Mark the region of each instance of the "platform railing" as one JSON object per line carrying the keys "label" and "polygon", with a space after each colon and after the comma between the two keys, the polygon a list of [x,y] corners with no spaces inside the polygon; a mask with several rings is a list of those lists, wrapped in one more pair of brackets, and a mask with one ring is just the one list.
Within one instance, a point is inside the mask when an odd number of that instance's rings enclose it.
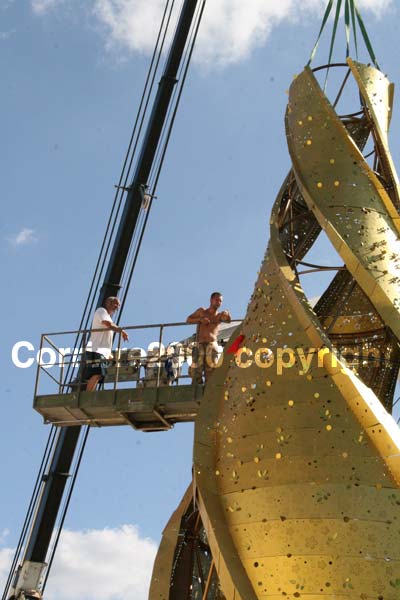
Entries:
{"label": "platform railing", "polygon": [[[125,326],[124,330],[129,334],[129,342],[124,342],[120,333],[114,335],[113,357],[108,361],[107,374],[102,385],[106,389],[120,389],[124,387],[159,387],[171,385],[189,385],[193,383],[202,392],[202,385],[196,370],[197,366],[193,360],[197,344],[197,334],[195,326],[183,322]],[[42,334],[41,338],[35,387],[35,396],[70,393],[83,391],[86,383],[83,379],[84,367],[86,362],[85,349],[92,350],[87,343],[92,331],[104,331],[104,329],[90,330],[64,331]],[[218,349],[221,354],[223,347],[233,330],[241,321],[235,320],[223,331],[218,334]],[[71,346],[78,338],[82,341],[78,348]]]}

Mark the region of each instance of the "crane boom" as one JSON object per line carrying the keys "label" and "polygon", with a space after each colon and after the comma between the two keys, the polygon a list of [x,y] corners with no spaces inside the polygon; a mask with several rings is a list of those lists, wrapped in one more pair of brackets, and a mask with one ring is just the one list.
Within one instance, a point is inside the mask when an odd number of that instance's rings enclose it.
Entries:
{"label": "crane boom", "polygon": [[[133,235],[142,203],[144,186],[146,186],[150,172],[155,160],[157,150],[175,86],[178,81],[177,76],[188,39],[197,6],[199,0],[185,0],[183,4],[162,77],[160,81],[150,116],[132,181],[128,189],[124,207],[103,283],[98,298],[97,306],[101,306],[105,298],[111,295],[117,295],[120,289],[123,270],[126,263]],[[59,433],[46,479],[41,494],[24,554],[22,563],[17,572],[9,599],[43,598],[40,588],[40,581],[46,565],[46,558],[72,463],[79,439],[81,427],[63,427]]]}

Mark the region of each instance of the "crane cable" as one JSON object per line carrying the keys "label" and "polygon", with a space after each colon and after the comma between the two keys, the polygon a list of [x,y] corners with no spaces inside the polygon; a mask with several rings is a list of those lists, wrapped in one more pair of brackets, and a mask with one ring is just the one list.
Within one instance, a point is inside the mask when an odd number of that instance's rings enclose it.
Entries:
{"label": "crane cable", "polygon": [[3,595],[1,600],[7,600],[7,596],[20,556],[26,537],[33,514],[34,509],[38,496],[41,482],[43,481],[43,475],[48,466],[51,455],[51,450],[56,432],[57,429],[53,424],[51,429],[44,452],[34,487],[25,518],[21,533],[13,559]]}
{"label": "crane cable", "polygon": [[[114,221],[108,237],[108,241],[106,249],[104,253],[102,265],[97,280],[96,290],[91,303],[84,326],[84,330],[88,328],[90,315],[93,310],[95,295],[98,291],[112,239],[117,222],[118,215],[122,202],[123,194],[130,176],[134,159],[145,120],[148,109],[150,99],[170,22],[171,16],[174,6],[175,0],[167,0],[164,11],[161,25],[159,30],[155,49],[153,55],[139,109],[135,122],[134,128],[126,155],[115,197],[113,209],[119,194],[119,199],[118,207],[115,213]],[[86,426],[83,431],[81,442],[76,461],[71,472],[71,477],[64,503],[61,509],[58,524],[53,544],[49,553],[48,565],[42,587],[42,592],[44,591],[50,570],[58,544],[73,491],[89,432],[90,427]],[[146,96],[146,88],[151,77],[150,85]],[[119,193],[122,181],[124,191]],[[139,122],[140,112],[143,106],[143,112]],[[126,172],[124,177],[125,166],[128,165]],[[131,154],[130,159],[128,164],[129,154]],[[103,249],[105,240],[104,238],[102,248]],[[120,314],[123,311],[121,306]],[[84,323],[82,318],[81,326]]]}
{"label": "crane cable", "polygon": [[[174,109],[169,109],[168,114],[173,113],[167,128],[163,128],[166,132],[161,148],[158,152],[159,159],[156,171],[155,182],[153,186],[153,194],[156,188],[165,156],[168,144],[177,112],[188,70],[191,58],[205,4],[205,0],[203,0],[196,17],[189,39],[189,43],[184,56],[183,65],[180,70],[183,76],[179,75],[181,82]],[[79,450],[75,467],[73,470],[73,476],[61,514],[58,527],[56,529],[56,536],[50,554],[49,562],[44,581],[42,587],[42,591],[44,591],[57,547],[74,486],[89,432],[89,427],[86,427],[83,441]],[[140,248],[150,210],[150,204],[149,209],[146,214],[141,226],[139,239],[133,261],[129,270],[129,275],[123,288],[124,290],[119,318],[126,300],[129,287]]]}
{"label": "crane cable", "polygon": [[[80,330],[88,328],[89,320],[102,277],[121,206],[125,187],[128,182],[143,126],[147,117],[149,103],[153,90],[154,84],[165,42],[175,1],[167,0],[148,72],[136,117],[133,130],[125,157],[121,173],[100,251],[90,286],[79,327]],[[49,434],[32,494],[25,517],[20,537],[17,544],[2,600],[6,600],[18,565],[21,561],[22,552],[33,521],[43,485],[47,478],[52,455],[58,438],[57,433],[58,428],[53,425]],[[60,523],[52,550],[49,565],[51,565],[78,472],[83,452],[89,432],[89,427],[85,427],[83,434],[77,460],[71,475],[70,483],[65,503],[61,514]],[[79,339],[79,333],[75,341],[75,347],[78,347]],[[67,370],[66,378],[69,374],[70,364]],[[48,567],[45,582],[49,571]]]}
{"label": "crane cable", "polygon": [[63,527],[65,519],[68,509],[79,470],[84,450],[85,449],[89,433],[90,427],[88,426],[84,428],[84,433],[81,437],[80,445],[74,467],[72,470],[72,475],[71,480],[63,506],[62,505],[61,515],[59,519],[58,525],[55,530],[56,531],[54,541],[49,553],[49,557],[44,580],[41,589],[42,593],[44,592],[50,571]]}
{"label": "crane cable", "polygon": [[[205,0],[203,0],[189,38],[189,42],[188,47],[184,55],[183,65],[180,70],[183,74],[182,80],[180,75],[181,82],[175,105],[162,148],[161,152],[157,154],[162,157],[158,161],[155,183],[153,187],[153,193],[154,193],[162,167],[181,96],[198,31],[205,4]],[[89,432],[89,427],[86,427],[83,441],[79,450],[75,467],[73,471],[73,476],[61,514],[55,537],[54,543],[51,549],[49,562],[42,588],[44,592],[50,570],[58,544],[62,529],[74,486]],[[131,266],[130,266],[128,278],[123,286],[124,291],[119,316],[120,318],[126,299],[141,244],[150,210],[151,198],[149,208],[143,221],[143,209],[142,212],[142,224],[138,221],[138,225],[135,229],[134,236],[137,228],[140,232],[139,239]],[[166,31],[165,29],[163,41],[164,43]],[[170,114],[171,110],[167,112]]]}
{"label": "crane cable", "polygon": [[[165,42],[166,34],[168,30],[175,0],[167,0],[157,38],[155,47],[148,72],[138,111],[136,117],[133,130],[125,157],[114,200],[109,219],[94,273],[85,306],[83,316],[79,325],[79,331],[88,330],[90,317],[93,311],[95,301],[104,272],[107,259],[109,255],[111,244],[115,231],[125,191],[131,174],[133,162],[148,111],[149,102],[153,91],[155,79]],[[74,348],[82,348],[84,335],[78,334],[75,341]],[[71,363],[65,373],[65,382],[67,382],[70,375]]]}
{"label": "crane cable", "polygon": [[123,306],[125,305],[132,278],[133,272],[136,264],[153,201],[170,139],[177,112],[181,98],[193,52],[199,29],[205,6],[206,0],[202,0],[197,9],[197,13],[194,18],[189,36],[189,40],[179,72],[178,77],[180,84],[174,91],[161,136],[160,144],[157,150],[155,161],[149,177],[150,198],[148,207],[144,211],[142,208],[142,223],[138,237],[133,239],[129,253],[129,259],[126,263],[126,268],[124,271],[124,292],[121,301],[121,310],[116,323],[119,324]]}

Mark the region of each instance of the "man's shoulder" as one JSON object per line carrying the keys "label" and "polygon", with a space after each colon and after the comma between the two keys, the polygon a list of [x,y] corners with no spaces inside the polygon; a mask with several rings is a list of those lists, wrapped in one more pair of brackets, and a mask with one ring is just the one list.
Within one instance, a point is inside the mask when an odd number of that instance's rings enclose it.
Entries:
{"label": "man's shoulder", "polygon": [[97,308],[94,314],[94,319],[101,321],[108,320],[106,321],[111,321],[111,318],[108,312],[105,308],[101,307]]}
{"label": "man's shoulder", "polygon": [[207,308],[201,307],[197,308],[192,314],[196,314],[201,313],[207,310],[205,309]]}

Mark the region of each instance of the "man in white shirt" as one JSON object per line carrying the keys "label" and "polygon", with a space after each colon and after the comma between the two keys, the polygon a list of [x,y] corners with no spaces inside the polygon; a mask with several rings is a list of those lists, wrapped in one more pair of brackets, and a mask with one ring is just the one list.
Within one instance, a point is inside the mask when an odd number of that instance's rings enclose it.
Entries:
{"label": "man in white shirt", "polygon": [[86,391],[94,391],[99,383],[103,380],[107,369],[107,360],[113,357],[111,352],[114,332],[120,333],[124,341],[128,341],[128,336],[125,330],[113,323],[111,317],[121,304],[117,297],[109,297],[104,301],[104,306],[97,309],[94,314],[91,335],[87,346],[91,346],[91,350],[87,350],[84,357],[85,365],[83,376],[83,381],[86,381]]}

